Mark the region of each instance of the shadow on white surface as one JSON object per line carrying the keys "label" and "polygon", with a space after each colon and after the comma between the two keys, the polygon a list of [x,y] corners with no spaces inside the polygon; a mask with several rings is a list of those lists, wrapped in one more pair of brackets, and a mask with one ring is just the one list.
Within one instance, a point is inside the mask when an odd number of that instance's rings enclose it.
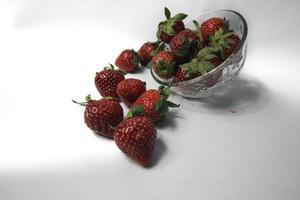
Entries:
{"label": "shadow on white surface", "polygon": [[198,99],[190,99],[182,98],[182,103],[185,108],[192,109],[196,109],[205,110],[211,113],[224,114],[230,114],[239,113],[237,114],[246,113],[251,113],[255,111],[263,108],[269,100],[269,93],[268,89],[264,86],[262,82],[252,77],[246,76],[240,76],[235,80],[226,88],[224,90],[209,97]]}
{"label": "shadow on white surface", "polygon": [[182,118],[182,116],[180,114],[180,107],[178,108],[170,108],[170,109],[165,119],[162,121],[156,124],[156,128],[159,130],[170,129],[170,130],[174,130],[176,129],[178,125],[177,122],[178,118]]}
{"label": "shadow on white surface", "polygon": [[91,131],[91,134],[98,138],[102,140],[104,140],[108,142],[114,142],[113,138],[111,138],[103,136],[100,135],[95,132]]}

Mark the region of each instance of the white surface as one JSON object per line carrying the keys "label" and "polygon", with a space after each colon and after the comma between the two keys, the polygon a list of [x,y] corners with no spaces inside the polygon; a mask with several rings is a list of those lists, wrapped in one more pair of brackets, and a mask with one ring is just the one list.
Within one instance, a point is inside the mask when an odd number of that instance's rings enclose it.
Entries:
{"label": "white surface", "polygon": [[[298,200],[300,196],[300,113],[299,66],[299,15],[300,3],[295,0],[286,1],[211,1],[182,1],[178,3],[170,1],[114,1],[110,3],[98,0],[77,1],[65,0],[31,0],[15,1],[1,0],[0,5],[0,68],[0,200],[48,200],[143,199],[180,199],[273,200]],[[107,62],[113,62],[118,53],[125,48],[137,48],[146,40],[155,40],[156,25],[163,16],[163,5],[168,6],[174,13],[178,11],[189,13],[191,18],[211,9],[220,8],[235,9],[244,15],[249,25],[248,57],[240,78],[221,96],[202,100],[184,100],[175,96],[174,100],[181,103],[182,108],[172,111],[164,124],[158,127],[158,139],[153,167],[145,169],[128,160],[118,149],[112,141],[94,135],[86,128],[82,118],[84,108],[71,104],[71,98],[82,100],[87,93],[91,93],[95,98],[99,98],[93,83],[94,73],[102,68]],[[140,74],[130,75],[146,79],[149,89],[157,86],[151,79],[148,70]]]}

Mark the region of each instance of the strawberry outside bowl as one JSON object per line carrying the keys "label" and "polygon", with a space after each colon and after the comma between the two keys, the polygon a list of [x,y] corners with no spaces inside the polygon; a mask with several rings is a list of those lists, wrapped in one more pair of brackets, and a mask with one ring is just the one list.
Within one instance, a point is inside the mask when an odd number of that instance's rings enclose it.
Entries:
{"label": "strawberry outside bowl", "polygon": [[[242,15],[235,11],[229,10],[218,10],[201,15],[194,19],[200,23],[200,24],[206,20],[210,18],[215,17],[225,18],[229,20],[230,26],[234,33],[240,37],[240,41],[239,45],[229,57],[221,64],[217,67],[209,72],[203,75],[193,79],[181,82],[175,82],[171,79],[168,80],[160,78],[151,68],[151,74],[155,81],[162,85],[171,86],[171,90],[175,93],[181,96],[189,98],[200,98],[209,96],[218,91],[222,90],[232,82],[239,74],[245,62],[247,50],[247,34],[248,30],[246,21]],[[185,23],[186,28],[194,29],[194,25],[192,21],[188,21],[190,22]]]}

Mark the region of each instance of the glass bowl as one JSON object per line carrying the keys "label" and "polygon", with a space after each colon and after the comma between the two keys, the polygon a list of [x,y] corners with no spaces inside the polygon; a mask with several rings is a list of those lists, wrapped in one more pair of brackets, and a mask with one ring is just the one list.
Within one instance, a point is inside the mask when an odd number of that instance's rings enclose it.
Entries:
{"label": "glass bowl", "polygon": [[[216,17],[225,18],[229,21],[230,25],[230,29],[232,29],[236,35],[237,35],[241,38],[239,45],[231,55],[224,62],[214,69],[206,74],[193,79],[181,82],[175,82],[171,79],[167,80],[160,78],[151,68],[151,73],[153,77],[158,83],[162,85],[171,86],[171,90],[175,93],[181,96],[191,98],[198,98],[210,96],[214,93],[223,89],[231,83],[239,74],[244,64],[246,57],[247,46],[246,42],[248,29],[247,24],[243,16],[236,11],[228,10],[218,10],[201,15],[193,20],[199,21],[199,24],[212,17]],[[192,21],[190,21],[185,24],[186,28],[194,29],[194,25]]]}

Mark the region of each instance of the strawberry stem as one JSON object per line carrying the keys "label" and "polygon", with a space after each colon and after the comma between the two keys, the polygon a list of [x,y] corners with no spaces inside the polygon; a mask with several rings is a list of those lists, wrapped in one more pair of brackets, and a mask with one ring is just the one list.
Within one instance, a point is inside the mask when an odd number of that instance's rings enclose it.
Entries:
{"label": "strawberry stem", "polygon": [[92,95],[88,94],[85,99],[87,101],[85,102],[78,102],[74,100],[72,100],[72,102],[82,106],[87,106],[87,105],[91,100],[92,102],[91,96]]}
{"label": "strawberry stem", "polygon": [[87,106],[87,102],[78,102],[74,100],[72,100],[72,102],[77,104],[81,106]]}
{"label": "strawberry stem", "polygon": [[110,63],[108,63],[108,66],[104,67],[104,70],[114,70],[114,65],[113,65]]}

